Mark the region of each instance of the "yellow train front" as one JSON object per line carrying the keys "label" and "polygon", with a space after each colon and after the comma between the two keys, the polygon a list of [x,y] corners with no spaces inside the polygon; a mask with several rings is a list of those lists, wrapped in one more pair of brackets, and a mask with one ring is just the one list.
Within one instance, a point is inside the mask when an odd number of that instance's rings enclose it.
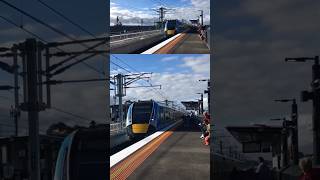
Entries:
{"label": "yellow train front", "polygon": [[140,138],[159,130],[171,124],[182,117],[183,113],[176,110],[158,102],[151,100],[149,101],[141,101],[135,102],[130,105],[128,109],[126,121],[126,128],[127,134],[131,139],[135,139]]}
{"label": "yellow train front", "polygon": [[164,32],[165,32],[166,37],[171,37],[179,33],[179,30],[180,24],[178,20],[167,20],[165,24]]}

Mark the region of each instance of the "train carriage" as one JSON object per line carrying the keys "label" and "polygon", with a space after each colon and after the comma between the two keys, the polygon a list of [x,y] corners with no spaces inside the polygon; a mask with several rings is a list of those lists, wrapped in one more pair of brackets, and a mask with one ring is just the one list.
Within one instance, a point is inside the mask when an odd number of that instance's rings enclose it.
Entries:
{"label": "train carriage", "polygon": [[182,32],[183,28],[183,27],[182,23],[178,20],[167,20],[165,23],[164,31],[166,36],[169,37],[173,36],[181,32]]}
{"label": "train carriage", "polygon": [[66,137],[61,146],[57,160],[55,170],[54,180],[93,180],[108,179],[106,171],[105,173],[105,168],[108,167],[109,162],[106,161],[106,156],[108,151],[107,147],[108,141],[107,134],[109,130],[107,129],[107,125],[105,125],[95,128],[90,128],[77,130],[72,133]]}
{"label": "train carriage", "polygon": [[178,120],[182,118],[183,112],[173,108],[161,103],[152,100],[150,101],[139,101],[131,104],[128,109],[126,121],[126,128],[128,136],[132,139],[145,136],[161,129]]}

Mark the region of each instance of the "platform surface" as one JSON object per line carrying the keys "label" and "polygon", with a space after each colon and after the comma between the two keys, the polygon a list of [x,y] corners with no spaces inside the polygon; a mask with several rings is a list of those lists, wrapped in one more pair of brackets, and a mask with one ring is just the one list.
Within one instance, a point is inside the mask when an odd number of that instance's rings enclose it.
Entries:
{"label": "platform surface", "polygon": [[179,179],[188,180],[205,180],[210,179],[210,147],[203,144],[200,138],[201,133],[196,125],[189,125],[185,123],[175,129],[171,135],[131,174],[128,179],[131,180],[161,180],[181,180]]}
{"label": "platform surface", "polygon": [[209,54],[210,52],[209,48],[207,46],[204,41],[201,40],[199,34],[195,33],[186,33],[185,37],[176,45],[175,45],[171,51],[172,54]]}

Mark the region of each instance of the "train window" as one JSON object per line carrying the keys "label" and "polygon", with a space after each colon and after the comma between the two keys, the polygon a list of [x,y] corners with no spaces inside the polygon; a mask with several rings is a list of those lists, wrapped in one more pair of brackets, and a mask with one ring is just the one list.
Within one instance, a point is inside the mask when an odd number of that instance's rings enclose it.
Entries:
{"label": "train window", "polygon": [[148,123],[150,119],[152,110],[152,103],[148,102],[150,103],[137,103],[133,106],[132,117],[133,124],[136,123]]}
{"label": "train window", "polygon": [[91,132],[92,131],[86,132],[82,132],[78,135],[73,147],[75,147],[72,152],[72,179],[79,180],[84,180],[91,179],[91,180],[106,179],[107,172],[106,174],[105,170],[107,167],[107,162],[106,158],[107,150],[107,144],[105,130],[100,130],[96,132],[95,131]]}
{"label": "train window", "polygon": [[176,27],[176,20],[168,20],[166,24],[167,29],[170,30],[174,30]]}

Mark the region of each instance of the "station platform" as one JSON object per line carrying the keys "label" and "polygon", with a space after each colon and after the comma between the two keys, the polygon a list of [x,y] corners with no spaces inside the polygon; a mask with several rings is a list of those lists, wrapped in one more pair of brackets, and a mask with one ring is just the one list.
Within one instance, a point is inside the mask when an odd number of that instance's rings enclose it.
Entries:
{"label": "station platform", "polygon": [[173,180],[184,179],[188,179],[192,180],[201,179],[203,180],[210,179],[210,146],[205,146],[200,138],[201,133],[196,124],[188,123],[180,123],[173,128],[165,132],[128,157],[111,168],[110,173],[111,179],[147,180],[168,179]]}
{"label": "station platform", "polygon": [[208,48],[205,43],[201,40],[199,34],[195,33],[186,33],[182,34],[183,37],[175,44],[169,44],[162,50],[156,53],[175,54],[209,54],[210,52]]}

